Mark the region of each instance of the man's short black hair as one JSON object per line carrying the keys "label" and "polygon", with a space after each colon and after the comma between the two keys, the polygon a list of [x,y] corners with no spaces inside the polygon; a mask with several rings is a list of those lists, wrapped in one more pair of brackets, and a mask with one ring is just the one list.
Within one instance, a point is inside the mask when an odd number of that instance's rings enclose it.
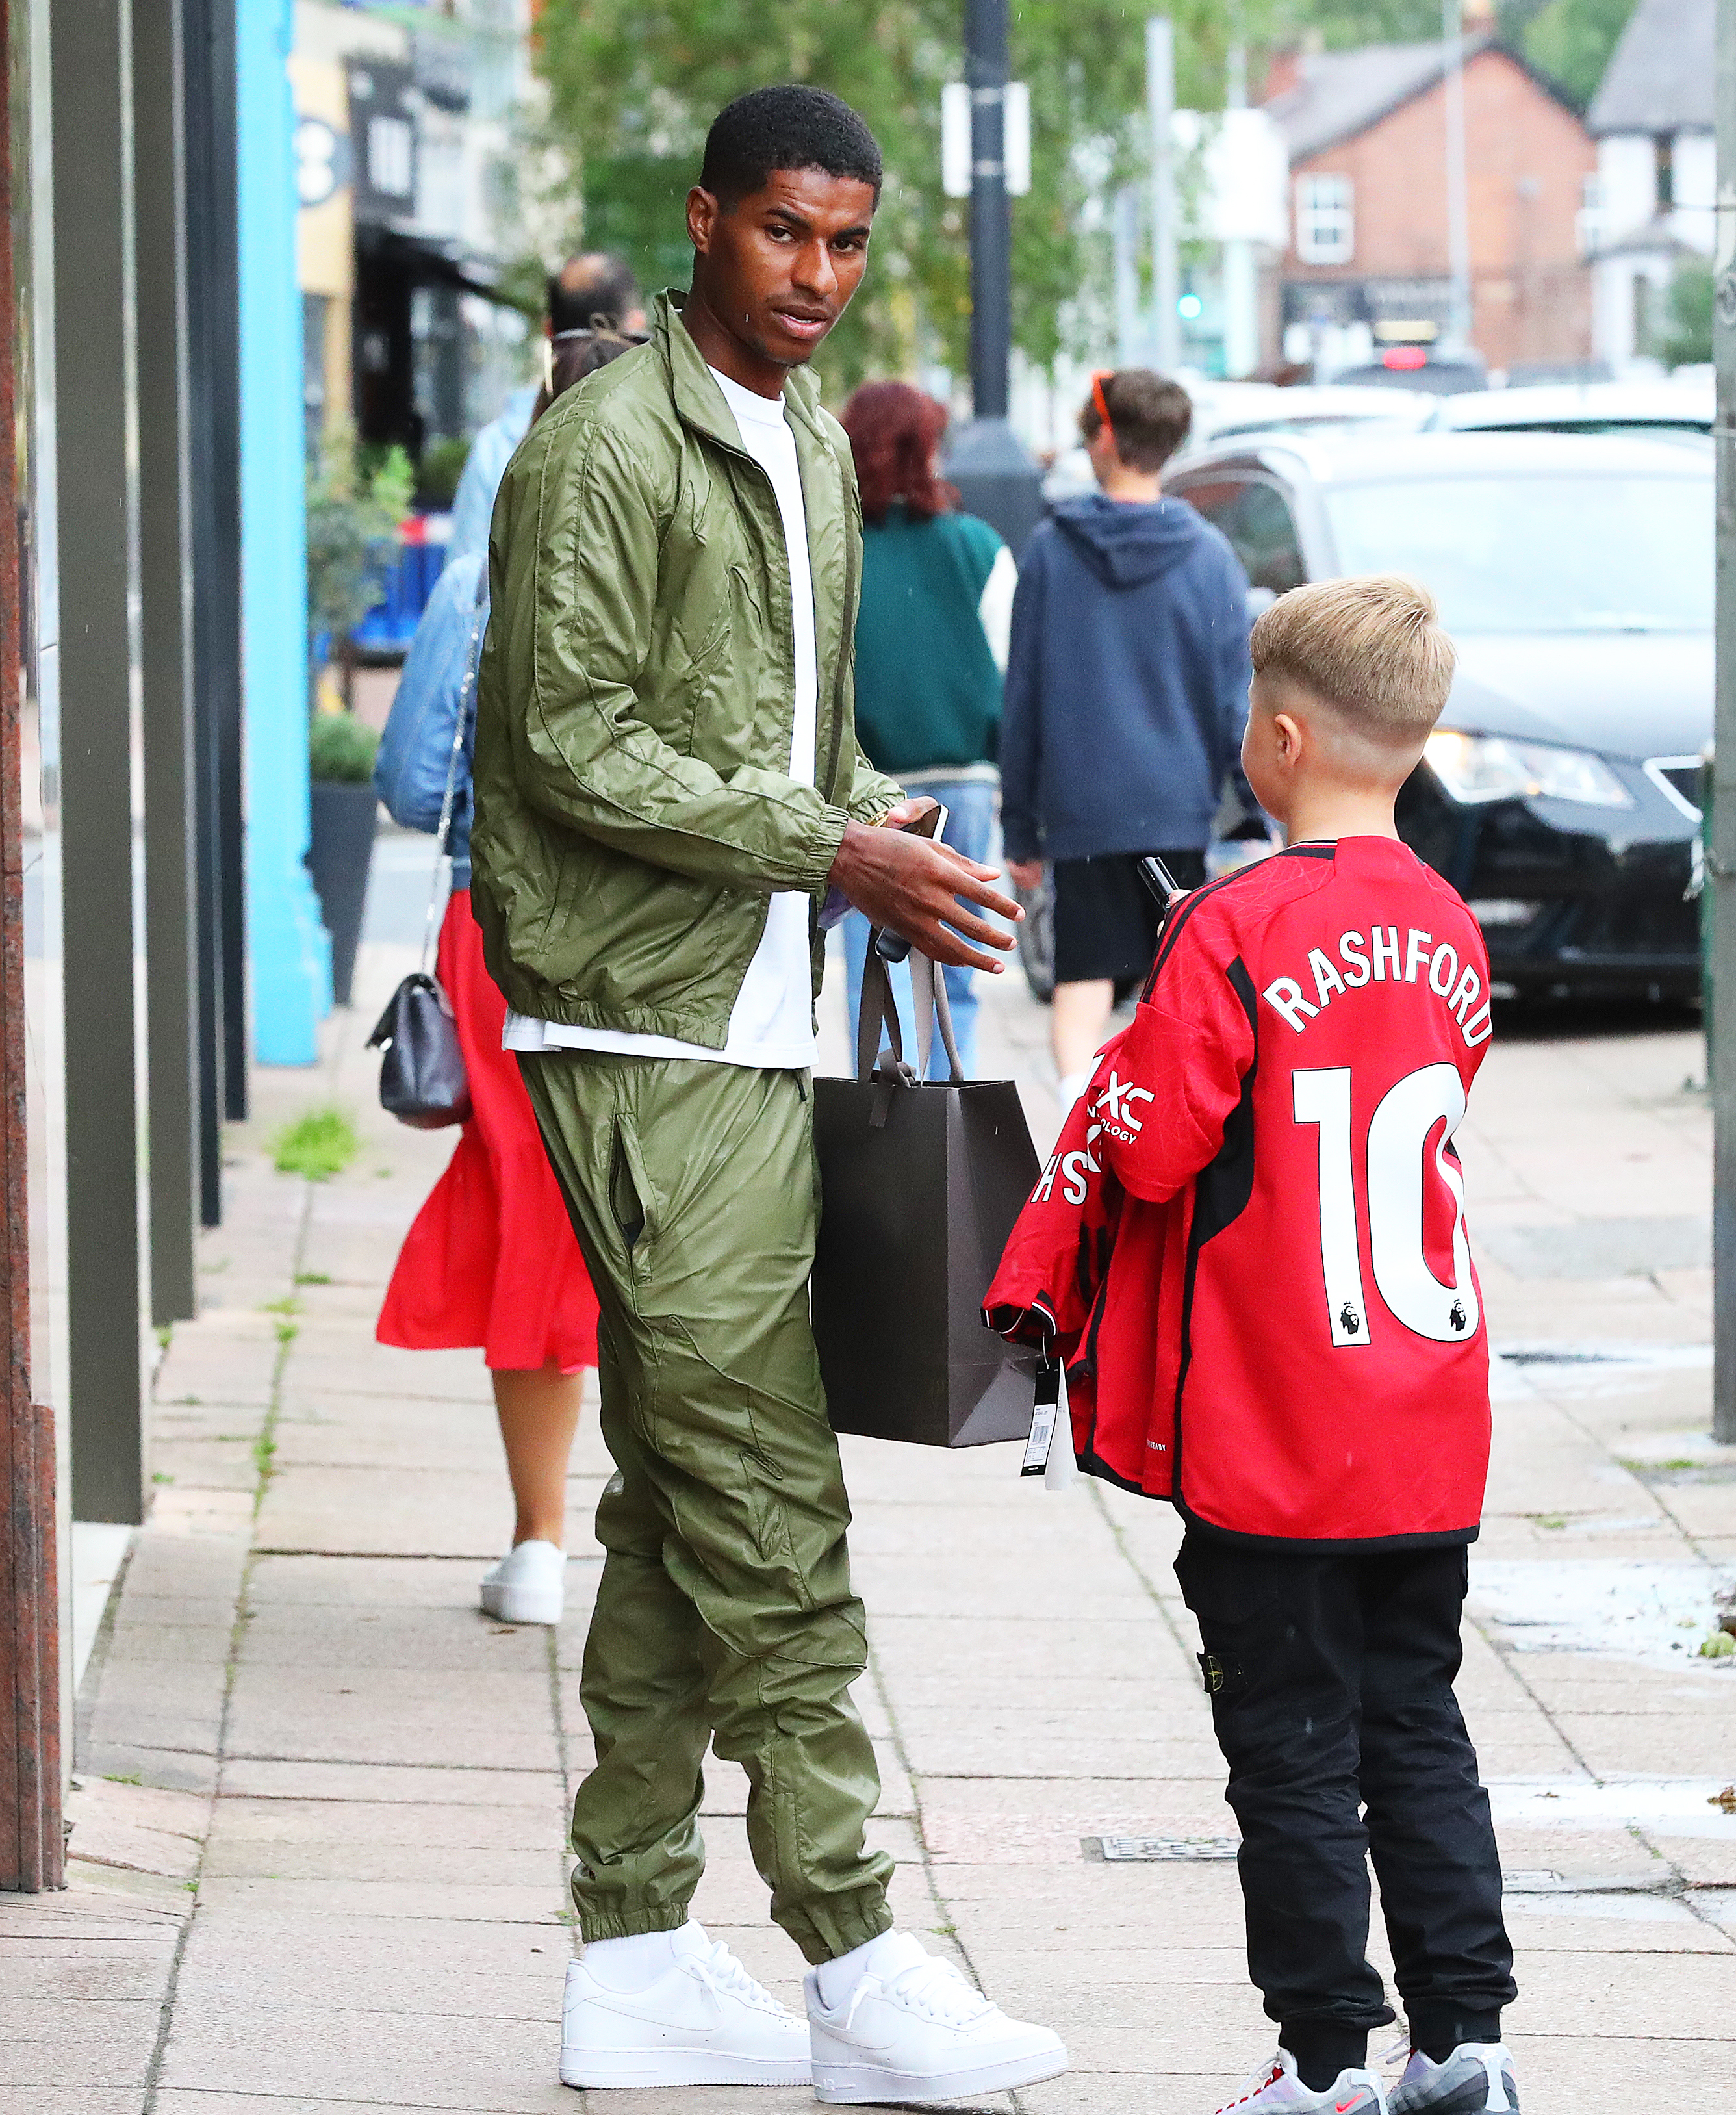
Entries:
{"label": "man's short black hair", "polygon": [[626,316],[640,307],[638,287],[632,272],[621,259],[599,251],[571,258],[547,279],[547,302],[551,334],[599,328],[618,331]]}
{"label": "man's short black hair", "polygon": [[776,170],[817,169],[833,177],[854,179],[870,185],[878,204],[884,169],[878,145],[863,120],[843,99],[827,91],[796,83],[753,89],[733,101],[716,117],[708,135],[699,185],[727,208],[764,186]]}

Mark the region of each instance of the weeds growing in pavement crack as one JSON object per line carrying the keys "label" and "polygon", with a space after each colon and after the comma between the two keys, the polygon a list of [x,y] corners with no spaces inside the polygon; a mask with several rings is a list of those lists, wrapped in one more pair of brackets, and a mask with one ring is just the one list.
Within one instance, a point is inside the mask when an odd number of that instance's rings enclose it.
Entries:
{"label": "weeds growing in pavement crack", "polygon": [[[140,2115],[156,2115],[162,2074],[186,1949],[199,1903],[208,1837],[200,1843],[196,1873],[185,1885],[192,1898],[190,1913],[181,1925],[161,2006],[157,2035],[147,2068]],[[213,1801],[221,1796],[238,1660],[252,1613],[249,1604],[254,1556],[250,1535],[230,1631],[216,1749],[216,1783]],[[285,1370],[295,1328],[279,1319],[264,1420],[252,1449],[257,1478],[252,1517],[256,1522],[272,1475]],[[314,1194],[310,1180],[305,1189],[291,1257],[292,1282],[301,1268],[310,1227]],[[286,1300],[267,1304],[267,1312],[300,1311],[292,1295]]]}

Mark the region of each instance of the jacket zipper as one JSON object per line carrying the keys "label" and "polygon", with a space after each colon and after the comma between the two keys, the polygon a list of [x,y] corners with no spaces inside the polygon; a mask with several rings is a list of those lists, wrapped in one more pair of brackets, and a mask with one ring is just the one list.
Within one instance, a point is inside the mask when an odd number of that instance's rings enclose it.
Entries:
{"label": "jacket zipper", "polygon": [[846,498],[845,511],[846,547],[845,585],[835,677],[826,791],[827,805],[836,806],[836,778],[841,745],[843,688],[846,656],[854,631],[859,540],[850,528],[850,510]]}

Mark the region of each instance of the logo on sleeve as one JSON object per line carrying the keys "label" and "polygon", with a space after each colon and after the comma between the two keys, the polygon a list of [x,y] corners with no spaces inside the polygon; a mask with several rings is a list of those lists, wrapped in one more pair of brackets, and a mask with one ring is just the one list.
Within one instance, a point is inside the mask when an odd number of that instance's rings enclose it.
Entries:
{"label": "logo on sleeve", "polygon": [[1152,1091],[1121,1081],[1112,1069],[1104,1088],[1091,1106],[1091,1113],[1098,1117],[1105,1131],[1125,1143],[1132,1143],[1143,1129],[1143,1120],[1134,1113],[1134,1103],[1152,1102],[1155,1098]]}

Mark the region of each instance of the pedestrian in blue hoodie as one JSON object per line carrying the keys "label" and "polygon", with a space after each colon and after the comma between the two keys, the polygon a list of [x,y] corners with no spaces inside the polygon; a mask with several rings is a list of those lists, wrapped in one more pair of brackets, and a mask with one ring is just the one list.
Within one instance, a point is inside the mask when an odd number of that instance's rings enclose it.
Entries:
{"label": "pedestrian in blue hoodie", "polygon": [[1189,434],[1192,406],[1181,387],[1145,369],[1097,375],[1079,426],[1101,491],[1058,506],[1026,546],[1015,602],[1000,739],[1003,831],[1009,873],[1022,888],[1039,887],[1045,859],[1053,865],[1055,980],[1051,1034],[1064,1107],[1081,1092],[1120,989],[1143,981],[1153,956],[1160,906],[1139,879],[1136,860],[1155,852],[1184,888],[1205,879],[1204,855],[1227,781],[1247,819],[1233,834],[1266,834],[1239,764],[1250,677],[1247,576],[1226,539],[1183,501],[1161,496],[1161,470]]}

